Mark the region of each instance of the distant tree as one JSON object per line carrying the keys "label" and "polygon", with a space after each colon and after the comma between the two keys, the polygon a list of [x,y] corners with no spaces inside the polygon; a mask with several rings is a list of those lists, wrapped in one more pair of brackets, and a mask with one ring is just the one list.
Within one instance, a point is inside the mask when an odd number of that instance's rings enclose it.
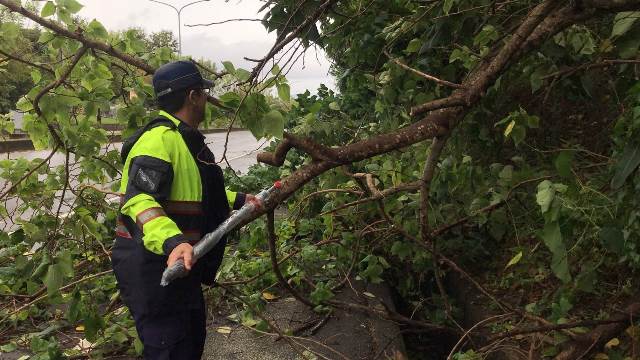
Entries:
{"label": "distant tree", "polygon": [[[0,115],[15,109],[15,105],[19,98],[24,95],[32,89],[34,85],[31,73],[34,70],[24,63],[15,60],[9,57],[2,45],[0,45]],[[22,28],[19,22],[9,22],[16,26],[22,40],[19,45],[21,54],[29,54],[20,59],[35,63],[43,61],[42,53],[39,50],[37,40],[41,32],[36,29]]]}
{"label": "distant tree", "polygon": [[146,46],[149,50],[153,50],[161,48],[166,47],[172,50],[172,52],[178,52],[178,42],[171,31],[165,30],[160,31],[152,33],[144,37]]}

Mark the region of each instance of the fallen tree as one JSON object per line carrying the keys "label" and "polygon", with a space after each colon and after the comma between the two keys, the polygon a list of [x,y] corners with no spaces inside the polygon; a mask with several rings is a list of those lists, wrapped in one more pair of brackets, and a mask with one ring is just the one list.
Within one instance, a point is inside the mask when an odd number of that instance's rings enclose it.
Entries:
{"label": "fallen tree", "polygon": [[[228,64],[216,76],[231,83],[234,89],[209,100],[225,110],[212,116],[227,116],[250,129],[256,137],[278,137],[271,151],[257,155],[259,161],[281,170],[257,170],[282,179],[283,189],[258,217],[268,213],[270,272],[253,269],[245,275],[258,284],[275,275],[282,287],[309,306],[338,306],[382,315],[413,328],[465,333],[444,327],[459,324],[443,279],[443,267],[467,277],[488,300],[510,315],[503,320],[525,319],[543,327],[540,331],[560,331],[549,323],[564,321],[583,294],[597,293],[597,272],[623,271],[615,281],[631,281],[623,272],[635,270],[640,262],[632,202],[639,148],[633,141],[638,102],[638,2],[633,0],[525,1],[448,1],[441,2],[331,1],[271,1],[266,5],[265,28],[279,33],[275,44],[250,72]],[[11,185],[3,197],[15,197],[36,210],[54,205],[33,192],[63,199],[67,190],[79,194],[73,205],[83,226],[75,227],[60,216],[61,200],[55,211],[44,211],[28,223],[46,229],[45,235],[26,229],[27,243],[45,242],[55,259],[39,254],[27,260],[32,268],[39,262],[46,273],[43,281],[51,296],[75,275],[67,260],[89,256],[85,252],[61,252],[60,240],[72,235],[91,248],[108,237],[114,210],[105,207],[103,193],[82,194],[70,180],[101,182],[118,177],[117,151],[102,152],[105,136],[92,127],[100,107],[121,96],[124,106],[117,120],[132,130],[153,115],[145,108],[152,95],[143,77],[173,56],[165,51],[141,55],[134,36],[113,37],[96,21],[83,24],[70,16],[80,6],[74,1],[48,2],[39,15],[10,0],[0,0],[0,5],[42,26],[41,40],[52,58],[62,58],[64,71],[40,73],[43,64],[33,64],[37,85],[17,106],[27,113],[26,125],[35,142],[62,151],[67,160],[61,169],[40,172],[52,180],[38,185],[38,169],[48,162],[8,165],[3,176]],[[334,63],[339,95],[322,88],[317,96],[301,95],[291,102],[285,75],[305,47],[320,45]],[[419,313],[419,321],[410,316],[332,302],[331,295],[354,272],[370,282],[385,279],[394,284],[410,314]],[[308,203],[296,218],[280,222],[280,231],[291,236],[276,241],[273,209],[286,203]],[[588,354],[634,322],[609,326],[590,347],[567,345]],[[2,29],[9,42],[1,47],[9,61],[21,61],[12,51],[11,25]],[[92,339],[105,325],[88,305],[82,315],[96,326]],[[507,294],[514,288],[524,292],[525,304],[514,303]],[[14,280],[11,291],[20,296],[30,284]],[[291,263],[283,273],[279,268],[278,249]],[[521,261],[529,265],[520,269],[521,283],[509,271]],[[475,266],[484,278],[479,280],[462,269]],[[89,213],[105,213],[105,224],[94,222]],[[281,99],[268,99],[263,91],[274,87]],[[114,90],[114,73],[129,82]],[[70,166],[70,153],[82,170],[78,176]],[[237,262],[230,262],[222,276],[232,276]],[[424,290],[425,277],[433,278],[434,290]],[[123,88],[132,88],[138,96],[126,99]],[[316,256],[305,253],[306,246],[315,245]],[[22,178],[15,176],[25,167],[33,169]],[[22,239],[8,239],[13,247],[22,246]],[[249,244],[268,245],[252,235]],[[564,359],[573,350],[566,350],[557,356]],[[618,287],[600,295],[623,292]],[[540,279],[540,288],[531,285],[532,279]],[[8,308],[7,318],[18,319]],[[345,208],[360,211],[345,215]],[[530,183],[538,186],[533,197]],[[432,306],[421,305],[429,297]],[[234,279],[238,285],[250,282]]]}

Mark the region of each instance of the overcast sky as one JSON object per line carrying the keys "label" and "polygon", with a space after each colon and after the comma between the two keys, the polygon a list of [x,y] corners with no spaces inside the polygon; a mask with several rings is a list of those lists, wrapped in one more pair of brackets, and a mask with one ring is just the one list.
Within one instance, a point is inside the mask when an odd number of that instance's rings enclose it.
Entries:
{"label": "overcast sky", "polygon": [[[245,21],[202,27],[188,27],[184,25],[207,23],[240,18],[262,18],[262,14],[257,14],[257,10],[265,3],[259,0],[211,0],[188,6],[181,13],[182,25],[182,54],[196,58],[207,58],[219,64],[222,61],[229,60],[238,66],[250,70],[253,65],[242,58],[262,58],[275,42],[275,33],[268,34],[259,22]],[[95,18],[110,30],[119,30],[134,27],[140,27],[151,32],[162,30],[171,30],[178,39],[177,13],[169,7],[146,0],[79,0],[85,7],[80,11],[80,15],[90,20]],[[305,56],[304,63],[301,57],[288,76],[294,94],[308,89],[313,93],[322,82],[333,89],[333,80],[328,74],[329,64],[323,54],[310,49]],[[162,0],[179,8],[194,0]]]}

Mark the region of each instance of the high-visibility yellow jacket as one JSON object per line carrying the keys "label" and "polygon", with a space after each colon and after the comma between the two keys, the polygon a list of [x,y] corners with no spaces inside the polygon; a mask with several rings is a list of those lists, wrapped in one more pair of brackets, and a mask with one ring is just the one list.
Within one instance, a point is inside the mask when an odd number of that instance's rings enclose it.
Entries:
{"label": "high-visibility yellow jacket", "polygon": [[[179,244],[185,242],[195,243],[207,232],[211,231],[226,218],[230,207],[239,208],[244,203],[245,195],[224,189],[220,168],[214,164],[213,156],[204,143],[204,138],[198,130],[193,128],[166,112],[160,111],[160,118],[153,121],[135,135],[132,140],[123,144],[123,153],[124,165],[120,191],[122,195],[120,213],[116,235],[121,238],[128,238],[141,241],[146,249],[158,255],[167,255]],[[203,197],[207,198],[207,204],[203,203]]]}

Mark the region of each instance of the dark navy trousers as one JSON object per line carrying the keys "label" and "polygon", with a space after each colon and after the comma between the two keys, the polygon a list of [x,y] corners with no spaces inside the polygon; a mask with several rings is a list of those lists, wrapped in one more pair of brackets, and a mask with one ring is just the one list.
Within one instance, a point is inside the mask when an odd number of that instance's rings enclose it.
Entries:
{"label": "dark navy trousers", "polygon": [[201,281],[204,262],[197,263],[187,277],[176,280],[166,287],[160,286],[161,275],[165,268],[167,257],[149,252],[139,243],[131,239],[117,238],[112,251],[112,264],[122,299],[134,318],[139,337],[144,345],[144,358],[150,360],[196,360],[201,358],[206,336],[206,311],[201,286]]}

